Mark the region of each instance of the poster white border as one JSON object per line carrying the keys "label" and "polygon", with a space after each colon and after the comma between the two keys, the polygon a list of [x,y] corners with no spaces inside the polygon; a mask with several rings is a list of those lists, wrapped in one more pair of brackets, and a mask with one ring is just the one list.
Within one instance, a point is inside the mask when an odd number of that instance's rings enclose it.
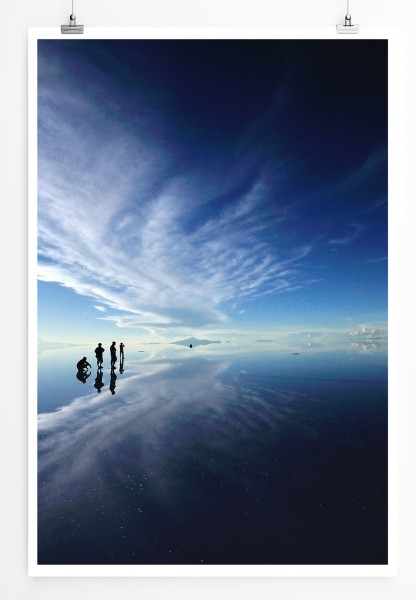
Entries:
{"label": "poster white border", "polygon": [[[398,65],[400,61],[400,43],[395,31],[387,28],[361,28],[359,35],[338,35],[334,28],[231,28],[227,27],[207,28],[148,27],[144,28],[86,28],[83,35],[61,35],[59,28],[29,28],[28,39],[28,123],[28,320],[29,324],[28,345],[28,575],[36,577],[268,577],[388,577],[397,576],[397,388],[397,366],[394,361],[397,354],[397,312],[398,300],[395,294],[398,257],[396,251],[398,215],[398,189],[398,157],[394,150],[398,145],[399,128],[398,92],[400,83],[398,79]],[[37,321],[37,69],[37,41],[42,39],[80,40],[91,39],[316,39],[348,40],[351,44],[358,39],[388,39],[388,72],[389,88],[388,93],[389,119],[388,128],[389,140],[388,144],[389,251],[389,408],[388,414],[389,432],[389,488],[388,565],[37,565]]]}

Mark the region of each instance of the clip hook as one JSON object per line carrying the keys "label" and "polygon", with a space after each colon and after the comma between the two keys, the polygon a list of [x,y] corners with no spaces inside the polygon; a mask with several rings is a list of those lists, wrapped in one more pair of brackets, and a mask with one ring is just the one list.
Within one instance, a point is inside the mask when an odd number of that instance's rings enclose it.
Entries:
{"label": "clip hook", "polygon": [[345,17],[345,22],[342,26],[342,24],[337,24],[336,27],[337,33],[358,33],[359,31],[359,25],[353,25],[351,21],[351,16],[349,12],[349,0],[347,0],[347,13]]}
{"label": "clip hook", "polygon": [[73,0],[72,1],[72,12],[70,16],[70,21],[69,25],[61,25],[61,33],[64,34],[82,34],[84,31],[84,25],[77,25],[76,22],[76,16],[74,15],[73,6]]}

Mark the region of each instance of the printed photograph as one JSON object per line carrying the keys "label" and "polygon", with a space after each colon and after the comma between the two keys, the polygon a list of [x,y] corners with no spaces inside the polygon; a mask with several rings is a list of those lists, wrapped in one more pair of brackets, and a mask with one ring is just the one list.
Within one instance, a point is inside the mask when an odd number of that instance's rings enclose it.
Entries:
{"label": "printed photograph", "polygon": [[211,39],[38,39],[37,70],[37,291],[38,378],[37,401],[37,565],[386,565],[388,561],[388,387],[387,305],[388,227],[387,163],[388,155],[388,44],[387,40]]}

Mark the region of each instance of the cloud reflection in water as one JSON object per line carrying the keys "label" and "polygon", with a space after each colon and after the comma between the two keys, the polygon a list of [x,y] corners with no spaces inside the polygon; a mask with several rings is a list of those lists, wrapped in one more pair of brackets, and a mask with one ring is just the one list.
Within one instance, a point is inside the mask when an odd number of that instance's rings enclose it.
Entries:
{"label": "cloud reflection in water", "polygon": [[[116,395],[94,392],[78,398],[57,411],[39,415],[39,554],[41,564],[185,564],[205,562],[252,564],[277,563],[379,561],[384,557],[385,407],[385,383],[376,381],[372,371],[367,381],[345,379],[350,365],[341,355],[342,373],[322,356],[318,364],[303,356],[269,359],[263,354],[260,361],[188,354],[174,358],[162,352],[134,364],[118,379]],[[362,515],[361,505],[372,506],[371,514]],[[362,544],[364,530],[369,544]]]}
{"label": "cloud reflection in water", "polygon": [[[230,364],[225,360],[203,360],[199,358],[179,363],[149,365],[146,374],[136,374],[118,383],[116,397],[108,391],[99,394],[93,393],[80,397],[56,412],[41,414],[38,419],[39,441],[39,475],[41,479],[47,474],[48,486],[64,490],[78,483],[87,481],[103,466],[103,455],[117,455],[119,462],[117,468],[122,473],[125,462],[139,461],[141,470],[150,477],[157,478],[164,470],[167,461],[186,459],[196,445],[206,447],[208,454],[225,452],[247,440],[256,440],[257,451],[267,430],[278,431],[280,423],[292,418],[297,400],[304,400],[304,394],[289,392],[252,384],[237,376],[232,380],[223,376]],[[127,456],[117,452],[128,440],[131,454]],[[49,502],[55,496],[48,494]]]}

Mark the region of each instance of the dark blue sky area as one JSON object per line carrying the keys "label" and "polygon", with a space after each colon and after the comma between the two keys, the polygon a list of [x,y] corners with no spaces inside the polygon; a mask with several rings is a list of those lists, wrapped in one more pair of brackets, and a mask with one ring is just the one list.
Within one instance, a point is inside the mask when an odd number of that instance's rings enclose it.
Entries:
{"label": "dark blue sky area", "polygon": [[210,327],[232,322],[236,327],[243,313],[264,324],[268,318],[307,322],[311,313],[319,321],[340,325],[344,318],[363,323],[385,322],[387,306],[387,40],[43,40],[39,42],[39,244],[40,279],[49,283],[42,290],[42,307],[48,304],[48,289],[63,283],[91,305],[100,305],[97,315],[116,325],[171,331],[179,327]]}

